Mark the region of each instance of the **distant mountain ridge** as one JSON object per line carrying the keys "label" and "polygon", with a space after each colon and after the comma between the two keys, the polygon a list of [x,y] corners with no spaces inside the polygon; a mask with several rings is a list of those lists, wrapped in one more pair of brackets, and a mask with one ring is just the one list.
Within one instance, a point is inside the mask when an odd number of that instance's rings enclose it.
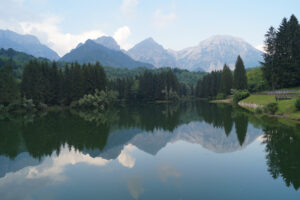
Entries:
{"label": "distant mountain ridge", "polygon": [[168,67],[186,69],[190,71],[210,71],[222,69],[225,63],[233,69],[238,55],[242,57],[246,68],[259,66],[261,61],[263,60],[262,55],[264,53],[258,50],[242,39],[227,35],[219,35],[213,36],[201,42],[195,46],[176,51],[170,49],[166,49],[152,38],[148,38],[142,41],[127,51],[123,50],[117,42],[112,37],[104,36],[94,40],[88,40],[84,43],[79,43],[76,48],[59,59],[58,54],[45,45],[41,44],[35,36],[29,35],[23,35],[7,30],[0,30],[0,48],[7,49],[11,48],[18,51],[37,57],[42,57],[51,60],[58,60],[67,62],[92,63],[99,62],[105,66],[110,66],[120,68],[126,68],[130,69],[138,67],[142,67],[151,68]]}
{"label": "distant mountain ridge", "polygon": [[205,69],[205,71],[209,71],[222,69],[225,63],[233,69],[238,55],[242,57],[246,68],[254,67],[259,65],[259,63],[262,59],[262,52],[256,49],[242,39],[236,37],[224,35],[216,35],[218,36],[213,36],[199,43],[197,46],[188,48],[182,50],[177,52],[176,59],[178,61],[178,65],[182,66],[186,66],[191,69],[201,67]]}
{"label": "distant mountain ridge", "polygon": [[162,67],[167,66],[176,67],[193,71],[198,71],[200,70],[209,71],[222,69],[224,64],[228,64],[233,69],[237,56],[239,55],[243,58],[246,68],[256,67],[262,59],[262,52],[256,49],[248,43],[240,38],[226,35],[216,35],[218,36],[213,36],[201,42],[196,46],[187,48],[179,51],[175,51],[170,49],[165,49],[151,38],[149,38],[139,43],[132,48],[128,50],[128,55],[137,60],[150,63],[157,67]]}
{"label": "distant mountain ridge", "polygon": [[155,66],[164,67],[168,66],[171,67],[176,66],[176,61],[174,57],[168,52],[163,48],[163,46],[157,43],[152,39],[154,38],[147,38],[141,42],[136,45],[127,52],[133,59],[153,64]]}
{"label": "distant mountain ridge", "polygon": [[45,45],[41,44],[40,42],[35,36],[31,35],[22,35],[9,30],[0,30],[0,48],[7,49],[11,48],[17,51],[20,51],[31,55],[36,57],[40,57],[47,58],[51,60],[55,60],[59,59],[59,57],[57,53]]}
{"label": "distant mountain ridge", "polygon": [[[79,45],[74,49],[70,52],[63,56],[59,61],[70,62],[77,62],[81,64],[86,63],[91,63],[100,62],[102,65],[107,66],[132,69],[131,68],[141,67],[154,68],[151,64],[136,61],[126,54],[121,51],[108,48],[98,43],[107,42],[107,38],[104,40],[88,40],[83,44]],[[114,43],[106,43],[106,45],[110,45]],[[115,44],[112,48],[116,48]]]}
{"label": "distant mountain ridge", "polygon": [[107,48],[117,51],[120,51],[121,49],[117,42],[111,37],[107,36],[101,36],[103,37],[99,37],[98,39],[92,40],[95,42],[102,45]]}

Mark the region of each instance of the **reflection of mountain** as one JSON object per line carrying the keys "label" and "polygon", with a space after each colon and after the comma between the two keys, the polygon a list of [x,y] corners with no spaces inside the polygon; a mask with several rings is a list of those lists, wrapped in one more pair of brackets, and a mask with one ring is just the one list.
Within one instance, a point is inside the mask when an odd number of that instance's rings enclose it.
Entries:
{"label": "reflection of mountain", "polygon": [[103,158],[108,159],[114,159],[118,157],[122,150],[124,146],[128,144],[132,144],[137,147],[141,150],[150,154],[155,155],[170,142],[173,143],[177,141],[185,141],[191,143],[198,144],[209,150],[217,153],[221,153],[232,152],[243,149],[248,145],[252,143],[256,138],[263,134],[260,130],[257,129],[252,126],[248,128],[248,131],[243,144],[242,147],[234,130],[228,137],[227,137],[222,128],[215,128],[210,125],[203,122],[189,122],[191,123],[182,125],[177,128],[172,132],[166,131],[159,129],[152,132],[144,132],[141,130],[136,129],[124,131],[117,131],[110,134],[107,141],[107,144],[103,150],[99,155]]}
{"label": "reflection of mountain", "polygon": [[[62,147],[66,145],[80,151],[93,157],[99,156],[108,160],[117,158],[125,146],[129,144],[133,144],[141,150],[150,154],[155,155],[170,142],[175,142],[181,140],[198,144],[214,152],[231,152],[241,149],[240,143],[244,147],[252,142],[259,134],[252,134],[253,131],[249,130],[246,136],[248,120],[244,117],[243,124],[236,127],[239,137],[232,133],[227,137],[227,133],[233,132],[233,125],[236,120],[232,118],[232,114],[233,110],[229,107],[217,107],[216,105],[203,103],[198,104],[192,103],[184,103],[182,104],[171,104],[140,106],[130,106],[109,111],[102,113],[84,112],[60,113],[53,112],[43,116],[32,118],[29,122],[23,123],[26,117],[8,121],[0,121],[0,135],[3,140],[0,141],[0,154],[15,159],[20,159],[20,152],[28,152],[27,156],[31,159],[23,160],[24,166],[30,165],[32,159],[41,159],[46,156],[51,156],[54,151],[59,154]],[[12,164],[8,164],[6,172],[15,169],[13,160]]]}
{"label": "reflection of mountain", "polygon": [[123,149],[124,146],[129,143],[130,140],[137,134],[141,132],[141,130],[137,129],[128,129],[126,130],[120,130],[110,133],[108,138],[107,141],[106,145],[99,155],[101,155],[101,157],[108,160],[109,159],[113,159],[117,158]]}
{"label": "reflection of mountain", "polygon": [[29,166],[33,166],[38,165],[41,161],[37,159],[35,159],[26,152],[22,153],[20,153],[17,157],[12,160],[7,157],[4,156],[0,156],[0,177],[6,176],[4,175],[9,172],[14,172],[18,171],[23,168]]}
{"label": "reflection of mountain", "polygon": [[[58,156],[63,148],[72,148],[86,155],[89,154],[92,158],[100,157],[109,160],[118,158],[125,146],[131,144],[148,154],[155,155],[169,143],[173,143],[179,141],[185,141],[189,143],[198,144],[211,151],[218,153],[232,152],[240,150],[248,145],[263,133],[248,123],[248,117],[243,112],[233,109],[229,106],[221,106],[214,104],[190,102],[190,103],[131,106],[124,107],[107,111],[103,113],[91,112],[50,112],[46,115],[32,118],[28,121],[26,116],[15,118],[11,117],[6,121],[0,121],[0,155],[10,157],[11,162],[4,161],[6,168],[2,171],[4,174],[18,168],[14,166],[16,164],[20,168],[34,164],[33,160],[40,160],[47,156],[52,156],[54,151]],[[18,157],[24,154],[19,152],[28,152],[26,160]]]}

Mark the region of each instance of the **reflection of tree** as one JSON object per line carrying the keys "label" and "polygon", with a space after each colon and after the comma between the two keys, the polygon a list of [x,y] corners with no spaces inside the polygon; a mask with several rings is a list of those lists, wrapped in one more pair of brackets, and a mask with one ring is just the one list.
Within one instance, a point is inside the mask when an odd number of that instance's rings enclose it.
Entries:
{"label": "reflection of tree", "polygon": [[244,114],[239,112],[238,111],[234,117],[235,122],[235,126],[237,137],[241,146],[242,146],[245,140],[246,134],[247,134],[248,122],[248,117]]}
{"label": "reflection of tree", "polygon": [[51,155],[55,150],[59,155],[60,149],[64,144],[79,150],[88,149],[92,150],[96,149],[101,150],[105,147],[109,133],[111,129],[134,128],[138,128],[149,131],[161,128],[165,130],[174,130],[179,123],[179,118],[181,109],[177,105],[161,104],[162,105],[138,106],[132,106],[110,109],[105,112],[85,111],[80,111],[72,110],[71,113],[67,112],[51,112],[41,115],[27,115],[9,118],[10,119],[4,120],[8,117],[2,117],[0,121],[0,154],[9,156],[11,158],[16,157],[20,153],[20,147],[24,147],[21,151],[28,151],[33,157],[41,159],[44,156]]}
{"label": "reflection of tree", "polygon": [[106,143],[107,137],[109,133],[109,128],[107,124],[99,124],[97,125],[93,123],[85,121],[78,117],[73,115],[66,115],[63,113],[49,113],[46,117],[40,118],[36,118],[33,123],[28,124],[22,128],[22,133],[28,152],[34,157],[40,158],[45,155],[51,155],[53,151],[59,152],[62,145],[66,144],[70,147],[72,146],[76,149],[80,150],[87,149],[103,149]]}
{"label": "reflection of tree", "polygon": [[0,155],[5,155],[11,158],[15,158],[18,154],[19,153],[18,151],[20,147],[21,143],[20,131],[18,131],[20,128],[20,123],[14,120],[6,121],[8,120],[0,120]]}
{"label": "reflection of tree", "polygon": [[235,109],[233,113],[233,107],[223,104],[213,104],[202,102],[197,104],[197,110],[199,114],[203,119],[206,122],[211,124],[215,127],[222,128],[224,128],[224,131],[227,136],[229,135],[231,131],[233,126],[233,122],[235,122],[235,130],[236,128],[237,137],[241,146],[244,143],[247,132],[248,122],[248,118],[246,114],[242,111],[238,109]]}
{"label": "reflection of tree", "polygon": [[294,129],[283,126],[279,126],[275,127],[265,127],[264,130],[265,131],[264,142],[266,144],[267,160],[268,170],[271,174],[274,179],[276,179],[281,176],[285,182],[288,187],[292,184],[295,189],[298,190],[300,186],[300,140],[299,136],[300,130],[298,129]]}
{"label": "reflection of tree", "polygon": [[73,110],[69,111],[74,115],[77,115],[87,122],[92,122],[96,124],[97,125],[105,124],[109,123],[110,124],[119,120],[119,118],[118,111],[115,109],[109,109],[104,112],[97,110]]}
{"label": "reflection of tree", "polygon": [[197,110],[199,115],[202,116],[204,121],[208,123],[213,125],[213,127],[222,128],[224,127],[223,123],[223,119],[222,112],[223,114],[223,109],[217,106],[219,105],[215,104],[211,104],[207,102],[200,102],[198,103],[197,104]]}
{"label": "reflection of tree", "polygon": [[176,104],[162,104],[160,105],[152,105],[145,107],[139,111],[138,116],[139,114],[141,128],[150,131],[161,128],[161,129],[166,130],[173,131],[179,124],[180,113],[182,110],[177,107]]}
{"label": "reflection of tree", "polygon": [[201,103],[197,103],[197,110],[199,114],[203,119],[204,121],[213,125],[213,127],[224,128],[225,133],[228,137],[232,129],[233,125],[232,111],[232,107],[228,105],[222,104],[212,104],[205,102],[199,102]]}
{"label": "reflection of tree", "polygon": [[233,126],[232,111],[232,107],[228,106],[225,106],[223,109],[223,116],[224,126],[225,134],[228,136],[229,135],[231,131]]}

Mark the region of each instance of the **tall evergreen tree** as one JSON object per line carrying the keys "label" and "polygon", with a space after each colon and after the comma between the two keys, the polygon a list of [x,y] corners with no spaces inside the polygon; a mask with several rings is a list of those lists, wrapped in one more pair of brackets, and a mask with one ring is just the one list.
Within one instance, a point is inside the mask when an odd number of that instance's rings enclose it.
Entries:
{"label": "tall evergreen tree", "polygon": [[232,88],[233,80],[232,72],[231,71],[229,67],[225,64],[223,68],[221,80],[221,92],[225,94],[225,95],[229,95]]}
{"label": "tall evergreen tree", "polygon": [[234,74],[233,85],[234,88],[239,90],[243,90],[248,88],[247,83],[247,79],[245,67],[243,62],[240,56],[238,56],[235,66]]}
{"label": "tall evergreen tree", "polygon": [[274,91],[275,86],[275,82],[274,78],[275,78],[274,68],[274,64],[276,49],[276,35],[277,33],[274,27],[271,26],[268,31],[265,35],[266,38],[264,44],[265,42],[265,49],[266,53],[263,55],[265,61],[262,68],[263,74],[268,83],[272,88]]}
{"label": "tall evergreen tree", "polygon": [[13,74],[12,65],[12,61],[9,61],[5,63],[4,67],[1,67],[0,70],[0,104],[7,105],[11,103],[17,99],[18,97],[18,89],[16,81],[14,78]]}

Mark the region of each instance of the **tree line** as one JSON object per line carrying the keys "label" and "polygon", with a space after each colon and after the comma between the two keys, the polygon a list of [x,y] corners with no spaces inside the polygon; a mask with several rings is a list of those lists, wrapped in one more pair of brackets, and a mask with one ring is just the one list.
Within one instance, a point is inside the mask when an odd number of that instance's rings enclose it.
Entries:
{"label": "tree line", "polygon": [[212,71],[212,72],[203,77],[203,79],[199,79],[196,86],[196,96],[202,98],[214,98],[218,96],[218,98],[223,98],[226,96],[231,94],[231,89],[242,90],[247,90],[248,88],[247,77],[245,67],[242,59],[239,55],[236,60],[234,72],[231,71],[229,67],[225,64],[223,68],[223,70],[216,71]]}
{"label": "tree line", "polygon": [[127,78],[112,80],[110,83],[110,89],[117,91],[119,94],[119,98],[123,99],[134,100],[174,100],[178,99],[180,94],[185,94],[185,89],[180,88],[183,87],[179,82],[175,74],[170,70],[166,70],[168,71],[163,71],[159,73],[154,73],[150,71],[147,71],[143,74],[134,78]]}
{"label": "tree line", "polygon": [[113,91],[117,92],[117,98],[121,100],[134,101],[174,100],[187,96],[191,97],[195,96],[204,98],[215,97],[219,94],[229,95],[232,88],[241,90],[247,88],[247,81],[245,69],[242,59],[238,57],[233,76],[229,67],[225,64],[222,71],[214,71],[206,75],[198,81],[196,87],[185,83],[179,82],[175,73],[170,69],[155,71],[146,70],[143,74],[132,77],[119,78],[109,80],[106,76],[104,69],[99,63],[78,65],[78,63],[67,64],[63,67],[58,67],[56,62],[51,63],[44,61],[32,60],[25,66],[20,84],[19,85],[13,75],[12,61],[7,61],[4,66],[0,68],[0,104],[5,106],[18,101],[23,103],[27,100],[31,100],[34,105],[44,104],[50,106],[59,105],[68,106],[77,101],[82,100],[81,105],[87,105],[87,101],[92,104],[97,100],[98,103],[100,97],[105,99],[106,95],[102,95],[98,92],[96,96],[85,96],[88,95],[95,95],[97,90],[106,92]]}
{"label": "tree line", "polygon": [[[121,78],[110,80],[106,77],[106,74],[103,68],[99,63],[93,64],[86,64],[80,65],[77,63],[67,64],[63,67],[58,67],[56,62],[49,63],[45,61],[31,60],[26,65],[23,72],[22,79],[18,84],[14,76],[12,66],[14,61],[7,61],[4,66],[0,68],[0,104],[7,106],[10,104],[19,102],[23,103],[30,99],[34,105],[44,104],[50,106],[59,105],[68,106],[77,101],[82,100],[91,101],[92,97],[85,95],[96,95],[101,96],[98,91],[102,91],[106,92],[113,91],[117,91],[117,98],[123,100],[136,100],[141,101],[164,100],[178,100],[180,96],[184,96],[194,94],[187,85],[179,82],[174,72],[169,69],[158,72],[146,71],[143,74],[132,77]],[[81,103],[86,105],[86,102]]]}
{"label": "tree line", "polygon": [[50,65],[46,62],[40,62],[33,60],[28,63],[25,68],[23,74],[21,85],[21,96],[27,99],[32,99],[34,103],[43,103],[49,105],[69,105],[73,101],[79,100],[83,95],[93,93],[96,89],[100,90],[104,90],[107,86],[107,79],[103,69],[99,63],[97,63],[94,65],[89,64],[81,66],[77,63],[73,63],[69,66],[67,65],[64,70],[57,68],[56,62],[54,62]]}

